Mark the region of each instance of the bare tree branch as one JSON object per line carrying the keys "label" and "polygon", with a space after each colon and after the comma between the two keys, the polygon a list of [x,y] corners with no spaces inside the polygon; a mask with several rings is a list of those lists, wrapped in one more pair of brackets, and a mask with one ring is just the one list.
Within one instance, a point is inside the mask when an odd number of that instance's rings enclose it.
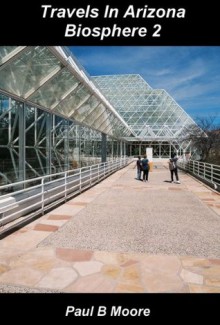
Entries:
{"label": "bare tree branch", "polygon": [[179,139],[180,142],[189,141],[191,142],[191,148],[194,148],[200,156],[200,160],[206,162],[216,164],[220,164],[220,125],[215,124],[216,117],[210,116],[212,117],[200,118],[196,118],[197,125],[193,124],[186,127],[184,129],[181,133]]}

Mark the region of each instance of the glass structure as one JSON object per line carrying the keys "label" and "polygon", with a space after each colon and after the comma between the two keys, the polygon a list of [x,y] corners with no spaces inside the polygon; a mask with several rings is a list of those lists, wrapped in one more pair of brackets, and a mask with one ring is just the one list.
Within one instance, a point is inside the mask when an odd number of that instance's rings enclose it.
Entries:
{"label": "glass structure", "polygon": [[[15,182],[44,175],[68,170],[74,168],[90,165],[111,159],[128,155],[128,144],[125,139],[133,134],[131,129],[94,84],[85,71],[66,48],[55,46],[39,46],[33,47],[19,46],[0,47],[0,185],[7,183]],[[106,149],[102,148],[105,143]]]}
{"label": "glass structure", "polygon": [[153,147],[154,158],[169,157],[172,150],[186,150],[190,144],[178,144],[178,135],[184,127],[195,123],[174,100],[163,90],[152,89],[140,75],[121,75],[90,77],[67,48],[56,46],[1,46],[0,51],[0,185],[90,165],[120,157],[145,153],[146,147]]}
{"label": "glass structure", "polygon": [[126,138],[128,141],[133,143],[132,148],[132,154],[144,154],[146,147],[152,147],[154,158],[163,158],[170,157],[172,151],[178,151],[179,154],[183,154],[189,147],[189,143],[183,142],[180,143],[179,139],[183,132],[188,127],[196,124],[192,119],[175,101],[164,89],[152,89],[150,86],[140,75],[129,74],[127,75],[113,75],[97,76],[93,77],[94,82],[125,121],[131,128],[134,134],[133,137]]}

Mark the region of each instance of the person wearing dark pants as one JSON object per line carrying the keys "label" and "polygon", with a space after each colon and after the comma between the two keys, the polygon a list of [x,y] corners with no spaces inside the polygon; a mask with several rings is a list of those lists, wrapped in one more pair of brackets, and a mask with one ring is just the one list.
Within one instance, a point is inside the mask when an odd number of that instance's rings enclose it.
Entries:
{"label": "person wearing dark pants", "polygon": [[145,155],[142,161],[143,178],[143,182],[149,181],[148,180],[149,168],[149,161]]}
{"label": "person wearing dark pants", "polygon": [[141,180],[142,165],[141,157],[139,156],[138,155],[138,159],[136,163],[137,169],[137,179],[140,180]]}
{"label": "person wearing dark pants", "polygon": [[172,153],[171,158],[169,162],[169,167],[171,175],[171,183],[175,182],[174,181],[174,176],[175,174],[176,182],[176,183],[180,184],[178,173],[178,169],[177,162],[178,158],[174,153],[173,155]]}

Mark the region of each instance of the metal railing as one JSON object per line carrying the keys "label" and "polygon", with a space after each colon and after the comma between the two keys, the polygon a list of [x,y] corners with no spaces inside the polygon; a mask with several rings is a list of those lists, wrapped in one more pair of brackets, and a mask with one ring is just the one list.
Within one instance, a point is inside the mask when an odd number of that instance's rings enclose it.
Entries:
{"label": "metal railing", "polygon": [[123,158],[73,170],[55,174],[40,177],[2,186],[0,186],[0,193],[6,191],[10,188],[11,193],[1,195],[0,200],[0,236],[4,230],[4,225],[9,223],[18,219],[20,223],[32,219],[37,216],[42,215],[48,210],[53,208],[82,192],[94,185],[118,170],[128,165],[132,160],[131,158],[125,157]]}
{"label": "metal railing", "polygon": [[178,161],[178,167],[183,170],[193,175],[216,190],[220,191],[220,166],[202,162],[194,160],[191,160],[187,161]]}

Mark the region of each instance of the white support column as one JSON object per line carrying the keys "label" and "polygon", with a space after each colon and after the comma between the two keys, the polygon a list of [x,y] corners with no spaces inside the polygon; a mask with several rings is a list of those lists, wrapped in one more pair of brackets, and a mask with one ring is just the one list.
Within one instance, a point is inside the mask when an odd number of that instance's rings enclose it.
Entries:
{"label": "white support column", "polygon": [[18,175],[19,173],[19,181],[22,181],[26,179],[26,173],[25,162],[26,158],[25,151],[26,135],[25,130],[25,104],[20,104],[19,109],[19,113],[18,111],[19,117],[19,167]]}
{"label": "white support column", "polygon": [[48,113],[47,112],[46,123],[46,172],[48,175],[52,173],[51,167],[52,165],[51,148],[52,147],[51,144],[52,143],[51,139],[52,121],[52,114]]}
{"label": "white support column", "polygon": [[139,144],[139,156],[141,156],[141,144]]}

